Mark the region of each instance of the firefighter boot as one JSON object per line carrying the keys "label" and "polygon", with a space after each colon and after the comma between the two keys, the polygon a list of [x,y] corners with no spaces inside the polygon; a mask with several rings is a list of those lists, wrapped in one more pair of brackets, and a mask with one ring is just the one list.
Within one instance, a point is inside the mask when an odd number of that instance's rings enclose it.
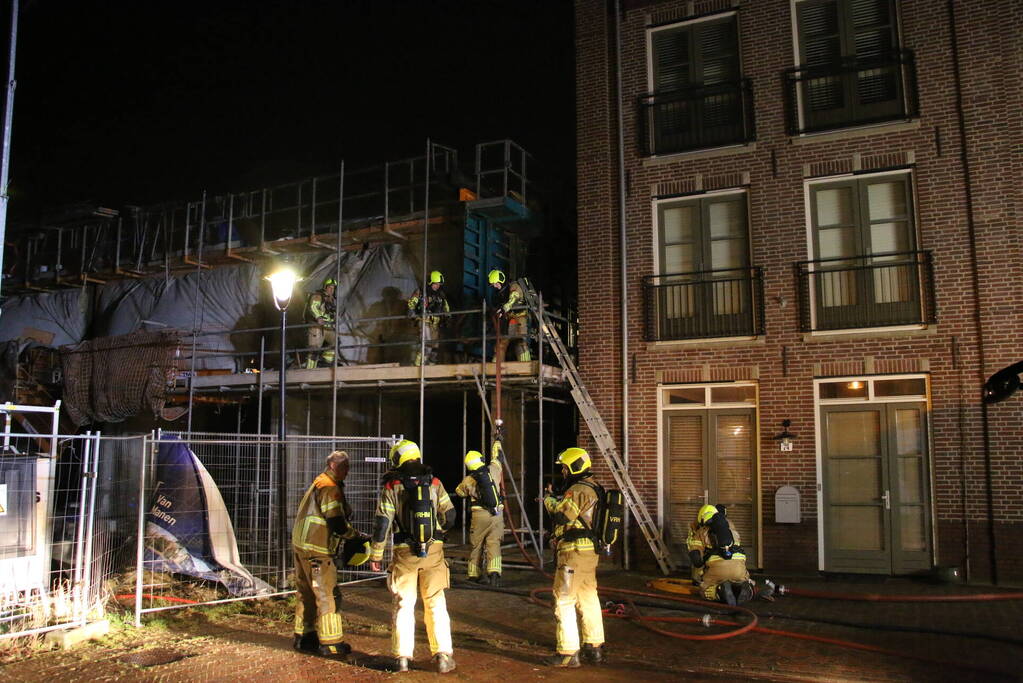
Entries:
{"label": "firefighter boot", "polygon": [[433,658],[437,673],[444,674],[456,670],[456,663],[451,654],[443,653],[437,653]]}
{"label": "firefighter boot", "polygon": [[488,574],[487,581],[491,587],[501,587],[501,574],[497,572],[491,572]]}
{"label": "firefighter boot", "polygon": [[334,659],[346,660],[351,651],[351,646],[343,642],[329,645],[320,645],[317,652],[322,656]]}
{"label": "firefighter boot", "polygon": [[408,672],[410,669],[410,658],[404,657],[395,657],[393,665],[393,670],[396,672]]}
{"label": "firefighter boot", "polygon": [[572,655],[568,655],[557,653],[541,660],[544,665],[560,668],[580,668],[580,662],[578,652]]}
{"label": "firefighter boot", "polygon": [[605,658],[602,646],[595,646],[591,644],[583,644],[580,653],[579,653],[581,661],[588,664],[594,664],[598,665],[605,663]]}
{"label": "firefighter boot", "polygon": [[297,651],[314,653],[318,651],[319,645],[318,635],[313,631],[312,633],[300,634],[294,634],[293,648]]}

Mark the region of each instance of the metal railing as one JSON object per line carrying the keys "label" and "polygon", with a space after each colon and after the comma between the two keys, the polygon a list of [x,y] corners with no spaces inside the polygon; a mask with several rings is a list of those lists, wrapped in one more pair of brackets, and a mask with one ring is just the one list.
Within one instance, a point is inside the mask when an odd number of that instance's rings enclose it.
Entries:
{"label": "metal railing", "polygon": [[897,50],[890,53],[868,57],[843,57],[835,63],[790,68],[783,72],[787,134],[794,135],[895,120],[911,119],[919,114],[919,110],[914,53],[909,50]]}
{"label": "metal railing", "polygon": [[645,316],[645,337],[647,341],[661,341],[742,336],[758,336],[764,334],[763,271],[759,266],[741,269],[717,270],[648,276],[643,278],[643,289]]}
{"label": "metal railing", "polygon": [[794,264],[799,302],[800,327],[802,331],[837,330],[936,323],[936,310],[931,251],[909,251],[803,261]]}
{"label": "metal railing", "polygon": [[648,156],[669,154],[706,148],[748,143],[756,139],[752,86],[749,78],[736,81],[694,86],[683,89],[645,94],[639,98],[640,145],[642,154]]}
{"label": "metal railing", "polygon": [[475,162],[476,194],[479,199],[517,195],[520,201],[526,202],[533,184],[529,177],[530,172],[535,176],[535,159],[513,140],[498,140],[496,141],[477,144],[475,150]]}

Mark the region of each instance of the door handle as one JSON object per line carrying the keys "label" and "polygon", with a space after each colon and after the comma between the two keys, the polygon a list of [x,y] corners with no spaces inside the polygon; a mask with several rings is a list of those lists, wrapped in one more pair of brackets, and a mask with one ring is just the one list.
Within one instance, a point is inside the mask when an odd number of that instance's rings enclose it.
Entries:
{"label": "door handle", "polygon": [[883,502],[884,500],[884,505],[886,510],[890,510],[890,491],[886,489],[882,498]]}

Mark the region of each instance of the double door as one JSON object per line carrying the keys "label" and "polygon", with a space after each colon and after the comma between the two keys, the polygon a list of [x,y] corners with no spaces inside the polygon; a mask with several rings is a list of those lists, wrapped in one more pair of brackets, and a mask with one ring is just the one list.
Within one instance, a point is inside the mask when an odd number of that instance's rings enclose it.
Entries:
{"label": "double door", "polygon": [[900,403],[822,406],[822,482],[825,570],[840,572],[906,574],[929,569],[932,558],[929,471],[925,403]]}
{"label": "double door", "polygon": [[755,483],[756,422],[754,409],[719,409],[666,411],[664,415],[665,490],[664,495],[666,517],[665,532],[670,550],[675,557],[687,564],[686,541],[689,524],[694,520],[700,507],[705,504],[725,505],[728,516],[738,532],[751,566],[757,566]]}

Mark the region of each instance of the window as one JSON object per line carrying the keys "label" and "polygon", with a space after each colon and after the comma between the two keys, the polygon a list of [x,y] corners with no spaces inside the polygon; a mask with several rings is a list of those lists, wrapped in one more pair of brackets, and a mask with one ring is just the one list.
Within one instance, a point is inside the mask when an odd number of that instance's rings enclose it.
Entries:
{"label": "window", "polygon": [[699,198],[662,202],[657,205],[658,250],[660,274],[645,280],[649,340],[663,340],[756,335],[759,316],[754,316],[754,303],[760,300],[754,286],[760,284],[759,271],[750,267],[746,201],[745,193],[732,193]]}
{"label": "window", "polygon": [[809,185],[813,260],[800,264],[802,293],[806,304],[813,300],[813,314],[804,321],[812,329],[846,329],[932,322],[929,253],[917,251],[910,177],[908,172],[855,178]]}
{"label": "window", "polygon": [[640,98],[643,113],[645,153],[649,155],[674,153],[688,150],[746,142],[753,139],[751,92],[748,81],[740,78],[736,16],[732,14],[725,17],[686,23],[650,31],[650,80],[652,92]]}
{"label": "window", "polygon": [[896,12],[893,0],[801,0],[796,3],[798,55],[800,66],[787,72],[787,96],[790,100],[790,133],[822,130],[910,117],[916,113],[914,72],[912,54],[899,47]]}

